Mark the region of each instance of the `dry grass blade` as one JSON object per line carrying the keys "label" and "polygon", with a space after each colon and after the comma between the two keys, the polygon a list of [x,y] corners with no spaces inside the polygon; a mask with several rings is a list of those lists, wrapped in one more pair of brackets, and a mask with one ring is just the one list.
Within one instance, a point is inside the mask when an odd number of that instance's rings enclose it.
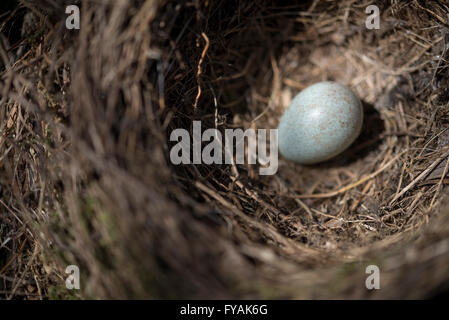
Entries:
{"label": "dry grass blade", "polygon": [[391,206],[401,197],[408,191],[416,185],[416,184],[424,179],[439,163],[449,156],[449,150],[445,152],[444,152],[442,156],[439,157],[432,163],[420,174],[397,194],[394,197],[390,202],[390,206]]}

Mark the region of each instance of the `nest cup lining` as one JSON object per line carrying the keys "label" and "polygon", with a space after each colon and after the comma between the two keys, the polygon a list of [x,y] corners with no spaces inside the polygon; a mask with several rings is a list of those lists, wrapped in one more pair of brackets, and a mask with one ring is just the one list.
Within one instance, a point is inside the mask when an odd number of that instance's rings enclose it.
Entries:
{"label": "nest cup lining", "polygon": [[[386,248],[407,239],[426,224],[439,205],[444,185],[442,175],[446,170],[445,143],[438,141],[447,122],[443,106],[431,107],[445,92],[443,87],[432,94],[428,84],[423,82],[423,72],[430,78],[434,64],[423,67],[433,54],[441,53],[441,35],[424,28],[433,22],[409,17],[412,10],[421,10],[415,6],[386,5],[381,8],[383,28],[379,30],[367,30],[364,23],[366,18],[363,5],[349,7],[347,3],[319,5],[313,2],[291,8],[273,7],[262,8],[254,6],[245,17],[241,16],[237,27],[230,29],[234,36],[223,44],[222,30],[206,30],[210,41],[206,62],[208,66],[201,76],[200,85],[205,89],[212,87],[210,94],[203,92],[198,108],[206,112],[218,95],[219,101],[215,106],[215,125],[219,122],[219,127],[262,128],[276,128],[281,115],[292,99],[299,91],[316,82],[328,80],[336,81],[351,87],[363,101],[365,113],[363,132],[357,141],[343,154],[328,162],[314,166],[302,166],[280,159],[278,173],[274,176],[263,177],[257,175],[257,169],[250,166],[238,167],[239,177],[230,169],[218,169],[220,178],[214,177],[217,169],[205,168],[208,187],[200,191],[200,198],[216,204],[228,224],[244,230],[244,237],[237,230],[232,236],[268,246],[278,254],[306,268],[318,269],[329,263],[333,265],[363,256],[376,248]],[[407,36],[407,30],[414,30],[427,39],[426,45],[418,44]],[[231,218],[226,213],[237,208],[251,219],[244,221],[241,217]],[[228,61],[231,70],[221,69],[217,71],[216,51],[223,65]],[[266,231],[267,225],[272,226],[276,236]],[[224,60],[220,55],[224,47],[226,52]],[[264,221],[256,225],[252,220]],[[406,23],[400,17],[410,19]],[[193,174],[190,179],[197,180]]]}
{"label": "nest cup lining", "polygon": [[[208,110],[212,103],[211,96],[220,97],[216,108],[215,123],[220,123],[219,127],[264,128],[276,128],[279,118],[294,96],[302,89],[318,81],[332,80],[350,86],[364,102],[365,118],[362,135],[345,153],[326,163],[315,166],[302,166],[290,163],[281,158],[277,175],[270,177],[257,176],[255,169],[250,166],[236,169],[242,172],[237,179],[229,168],[224,174],[230,176],[219,183],[213,178],[209,180],[217,193],[238,206],[247,215],[270,224],[283,236],[317,250],[324,255],[351,248],[369,247],[372,243],[419,228],[428,220],[430,204],[440,188],[430,184],[422,188],[414,188],[399,198],[395,197],[427,166],[435,161],[441,153],[441,148],[423,149],[425,145],[439,129],[428,116],[428,105],[410,100],[422,87],[408,69],[409,61],[418,60],[422,54],[419,46],[398,35],[402,27],[389,16],[393,13],[400,16],[399,8],[390,7],[383,10],[386,27],[380,30],[367,30],[364,23],[366,16],[362,7],[349,8],[344,4],[312,7],[305,5],[286,9],[275,7],[262,9],[254,7],[249,15],[240,19],[239,29],[223,46],[229,48],[220,64],[231,64],[233,69],[242,71],[229,76],[217,75],[214,49],[221,53],[220,42],[223,38],[209,31],[210,46],[200,83],[206,91],[209,84],[212,89],[209,98],[205,92],[197,109]],[[276,247],[280,244],[264,239]],[[294,253],[292,260],[298,260]]]}

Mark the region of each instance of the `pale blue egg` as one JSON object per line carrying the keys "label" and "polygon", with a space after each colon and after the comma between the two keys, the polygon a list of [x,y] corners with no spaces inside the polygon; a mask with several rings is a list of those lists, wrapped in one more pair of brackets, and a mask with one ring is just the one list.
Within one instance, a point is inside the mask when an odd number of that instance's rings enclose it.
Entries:
{"label": "pale blue egg", "polygon": [[330,159],[339,154],[351,145],[360,133],[363,121],[363,108],[360,101],[351,89],[338,83],[329,81],[314,84],[301,91],[292,101],[290,105],[281,118],[279,126],[279,152],[287,159],[302,164],[314,164]]}

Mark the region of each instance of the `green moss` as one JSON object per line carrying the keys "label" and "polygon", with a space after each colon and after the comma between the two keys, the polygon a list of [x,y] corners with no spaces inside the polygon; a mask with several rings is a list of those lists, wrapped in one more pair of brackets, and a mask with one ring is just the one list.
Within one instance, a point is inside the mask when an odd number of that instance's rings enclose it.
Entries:
{"label": "green moss", "polygon": [[60,285],[56,285],[54,286],[50,286],[48,289],[48,298],[51,300],[81,300],[81,298],[79,295],[77,290],[70,290],[65,287],[66,286]]}

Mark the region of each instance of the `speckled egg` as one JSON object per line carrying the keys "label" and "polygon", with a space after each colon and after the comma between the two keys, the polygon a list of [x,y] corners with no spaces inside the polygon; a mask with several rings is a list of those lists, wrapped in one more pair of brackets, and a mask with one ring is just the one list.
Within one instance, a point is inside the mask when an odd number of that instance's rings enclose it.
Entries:
{"label": "speckled egg", "polygon": [[363,108],[360,101],[351,89],[338,83],[328,81],[314,84],[301,91],[292,101],[290,105],[281,118],[279,126],[279,152],[287,159],[302,164],[314,164],[330,159],[339,154],[351,145],[360,133],[363,121]]}

